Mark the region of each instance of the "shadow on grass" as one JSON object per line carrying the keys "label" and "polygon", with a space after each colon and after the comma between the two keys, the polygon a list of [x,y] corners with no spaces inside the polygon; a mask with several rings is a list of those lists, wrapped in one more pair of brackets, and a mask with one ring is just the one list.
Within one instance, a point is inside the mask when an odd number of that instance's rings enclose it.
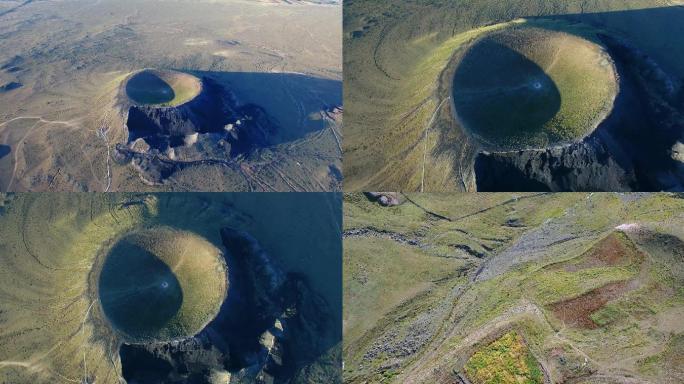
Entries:
{"label": "shadow on grass", "polygon": [[[128,117],[129,143],[141,137],[153,148],[163,152],[170,148],[184,146],[188,136],[197,133],[211,133],[214,140],[225,139],[230,145],[230,157],[236,157],[260,149],[300,139],[311,133],[328,127],[326,112],[342,104],[342,82],[297,74],[188,71],[193,75],[203,79],[203,90],[196,98],[173,108],[158,108],[146,105],[130,107]],[[173,97],[173,92],[164,81],[153,75],[144,72],[131,79],[127,85],[131,99],[156,104]]]}
{"label": "shadow on grass", "polygon": [[684,46],[681,42],[684,35],[684,6],[669,6],[656,8],[577,14],[570,14],[542,17],[542,19],[562,19],[586,24],[612,32],[615,36],[627,38],[638,48],[654,59],[667,71],[680,77],[684,76]]}
{"label": "shadow on grass", "polygon": [[11,152],[11,147],[8,145],[0,144],[0,159],[1,159],[6,156]]}

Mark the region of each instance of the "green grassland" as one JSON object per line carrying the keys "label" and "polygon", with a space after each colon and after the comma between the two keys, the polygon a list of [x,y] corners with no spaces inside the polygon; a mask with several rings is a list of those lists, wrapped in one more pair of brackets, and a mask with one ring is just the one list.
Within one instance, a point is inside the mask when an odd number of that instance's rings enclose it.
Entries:
{"label": "green grassland", "polygon": [[[344,291],[345,315],[345,336],[344,340],[346,348],[353,349],[360,338],[393,309],[412,298],[422,294],[432,294],[440,288],[438,282],[445,279],[453,278],[457,270],[465,265],[464,261],[454,259],[446,261],[439,257],[427,255],[419,250],[413,250],[403,247],[388,239],[377,239],[369,238],[350,242],[346,252],[350,254],[356,254],[360,256],[353,259],[347,259],[344,265],[344,274],[351,277]],[[392,257],[392,263],[384,263],[383,260]]]}
{"label": "green grassland", "polygon": [[[480,147],[455,119],[449,100],[454,69],[449,67],[474,40],[486,34],[524,21],[575,35],[596,42],[596,33],[605,33],[625,37],[660,63],[675,76],[684,76],[684,50],[676,41],[681,23],[681,13],[667,9],[682,2],[658,0],[527,1],[470,0],[457,2],[445,1],[408,2],[402,1],[373,2],[369,1],[347,1],[344,10],[344,27],[345,109],[348,114],[344,129],[345,191],[376,190],[438,191],[475,190],[472,164]],[[586,112],[580,124],[572,120],[571,113],[564,114],[568,126],[592,126],[584,120],[597,118],[594,113]],[[586,107],[583,93],[570,86],[564,96]],[[569,77],[558,80],[571,83],[581,78]],[[564,138],[582,134],[565,132]]]}
{"label": "green grassland", "polygon": [[[475,382],[495,382],[476,375],[501,376],[535,360],[544,376],[553,382],[613,380],[619,382],[627,376],[650,382],[675,383],[684,379],[671,352],[684,328],[680,315],[684,309],[684,265],[679,257],[684,253],[684,200],[669,194],[562,194],[406,194],[407,202],[397,207],[383,208],[354,193],[345,196],[344,280],[346,305],[344,309],[345,355],[345,383],[456,382],[459,374]],[[487,346],[514,331],[526,348],[515,356]],[[529,373],[528,382],[546,382],[536,374]],[[517,382],[503,379],[502,383]]]}

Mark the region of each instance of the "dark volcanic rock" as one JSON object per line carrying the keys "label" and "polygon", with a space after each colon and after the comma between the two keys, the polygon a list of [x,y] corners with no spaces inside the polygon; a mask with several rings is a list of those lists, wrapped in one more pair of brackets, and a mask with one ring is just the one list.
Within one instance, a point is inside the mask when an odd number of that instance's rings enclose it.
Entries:
{"label": "dark volcanic rock", "polygon": [[263,111],[257,106],[249,105],[239,108],[235,106],[231,95],[219,85],[205,77],[202,81],[203,88],[199,95],[187,103],[178,106],[168,107],[133,105],[129,107],[127,123],[129,134],[129,144],[139,138],[143,138],[150,146],[163,152],[168,148],[186,145],[186,136],[198,133],[215,133],[232,144],[232,156],[245,152],[255,147],[267,146],[269,137],[275,128]]}
{"label": "dark volcanic rock", "polygon": [[596,142],[591,145],[582,143],[565,147],[536,151],[525,151],[489,154],[484,152],[476,158],[475,167],[478,191],[498,192],[503,191],[538,192],[559,191],[623,191],[630,190],[635,181],[633,173],[624,169],[614,160],[603,146]]}
{"label": "dark volcanic rock", "polygon": [[175,172],[181,168],[180,166],[173,163],[173,162],[162,159],[158,156],[155,155],[151,156],[134,156],[132,162],[135,169],[139,172],[141,177],[144,182],[150,185],[161,185],[165,179],[169,177]]}
{"label": "dark volcanic rock", "polygon": [[243,270],[241,277],[244,290],[243,295],[248,303],[269,325],[273,323],[273,319],[282,313],[283,301],[279,294],[285,281],[285,276],[281,269],[273,261],[254,238],[246,232],[230,228],[221,228],[221,237],[224,245],[229,253],[229,262]]}
{"label": "dark volcanic rock", "polygon": [[[254,104],[237,105],[233,94],[211,79],[204,76],[202,80],[202,90],[196,97],[186,103],[175,106],[163,107],[156,105],[136,105],[126,101],[122,102],[127,116],[128,142],[117,144],[114,157],[118,164],[132,163],[139,172],[143,180],[149,184],[163,184],[165,180],[179,170],[196,165],[218,165],[234,167],[236,159],[249,155],[251,151],[271,145],[279,128],[262,108]],[[123,93],[124,100],[128,100]]]}
{"label": "dark volcanic rock", "polygon": [[127,124],[129,132],[129,141],[133,141],[139,138],[144,138],[152,147],[163,149],[168,146],[177,146],[182,145],[185,136],[198,132],[202,133],[209,132],[220,132],[228,122],[229,118],[224,112],[222,98],[218,86],[206,80],[203,91],[194,99],[184,104],[173,107],[166,107],[134,105],[129,108]]}
{"label": "dark volcanic rock", "polygon": [[398,192],[366,192],[365,194],[370,200],[376,201],[381,205],[386,207],[397,206],[404,203],[405,201]]}
{"label": "dark volcanic rock", "polygon": [[204,335],[177,342],[145,345],[144,347],[136,345],[122,345],[120,352],[123,377],[127,380],[128,384],[141,383],[208,383],[212,371],[224,369],[225,355],[209,342]]}

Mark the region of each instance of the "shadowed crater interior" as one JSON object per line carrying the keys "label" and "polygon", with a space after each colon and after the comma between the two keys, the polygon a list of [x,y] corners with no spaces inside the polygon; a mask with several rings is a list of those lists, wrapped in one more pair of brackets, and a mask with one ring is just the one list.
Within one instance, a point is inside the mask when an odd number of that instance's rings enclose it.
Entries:
{"label": "shadowed crater interior", "polygon": [[217,316],[195,336],[178,341],[146,343],[124,343],[120,349],[122,376],[129,383],[293,383],[298,382],[335,383],[341,376],[336,356],[328,354],[341,340],[341,318],[336,323],[327,300],[310,287],[307,277],[296,273],[286,273],[276,260],[272,258],[250,234],[238,229],[226,227],[219,230],[229,268],[230,289]]}
{"label": "shadowed crater interior", "polygon": [[227,272],[221,252],[209,242],[194,234],[165,228],[159,228],[132,233],[117,242],[108,253],[101,269],[98,285],[99,296],[103,312],[114,328],[128,343],[171,340],[194,335],[216,316],[226,295],[227,285]]}
{"label": "shadowed crater interior", "polygon": [[126,84],[126,94],[131,101],[136,104],[141,105],[176,106],[184,103],[196,97],[201,92],[201,84],[200,80],[193,76],[188,74],[174,71],[161,71],[148,69],[139,72],[130,77]]}
{"label": "shadowed crater interior", "polygon": [[535,147],[539,148],[580,139],[595,129],[598,123],[605,118],[611,107],[617,91],[616,77],[611,59],[599,45],[570,34],[525,26],[520,26],[492,33],[476,41],[464,53],[455,72],[453,82],[453,98],[455,111],[460,122],[488,148],[496,150],[514,150]]}
{"label": "shadowed crater interior", "polygon": [[[497,136],[522,137],[525,133],[536,134],[558,113],[561,103],[560,93],[553,81],[541,67],[521,54],[494,40],[485,39],[473,47],[471,53],[465,57],[454,78],[454,100],[459,117],[477,134],[482,135],[484,139],[495,142],[499,141]],[[473,76],[472,69],[478,67],[478,76]],[[507,66],[514,66],[516,71],[506,71]],[[482,60],[484,56],[496,59],[490,60]]]}
{"label": "shadowed crater interior", "polygon": [[124,241],[117,244],[106,261],[100,279],[100,297],[105,313],[114,326],[129,334],[146,334],[156,332],[162,328],[179,310],[183,300],[183,294],[180,284],[171,269],[155,255],[135,244]]}

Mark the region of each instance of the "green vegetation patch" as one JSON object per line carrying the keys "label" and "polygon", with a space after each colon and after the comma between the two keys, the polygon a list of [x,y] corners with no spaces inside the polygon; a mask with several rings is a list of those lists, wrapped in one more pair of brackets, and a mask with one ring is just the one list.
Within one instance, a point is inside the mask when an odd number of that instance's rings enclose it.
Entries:
{"label": "green vegetation patch", "polygon": [[464,125],[486,145],[494,148],[507,150],[531,147],[543,147],[582,138],[592,131],[611,109],[617,92],[616,74],[611,59],[599,45],[570,34],[526,25],[520,25],[489,34],[475,42],[464,54],[454,75],[453,94],[457,115]]}
{"label": "green vegetation patch", "polygon": [[672,336],[665,346],[663,351],[639,361],[639,370],[643,373],[649,376],[657,376],[662,374],[664,370],[668,370],[667,373],[674,376],[684,377],[684,349],[684,333],[680,333]]}
{"label": "green vegetation patch", "polygon": [[467,362],[464,368],[467,376],[474,384],[490,384],[519,383],[530,384],[543,383],[543,375],[538,362],[529,350],[522,337],[516,331],[512,331],[473,354]]}
{"label": "green vegetation patch", "polygon": [[604,326],[614,322],[625,316],[625,314],[617,307],[613,305],[606,305],[606,306],[591,314],[590,319],[599,326]]}
{"label": "green vegetation patch", "polygon": [[601,267],[599,268],[590,268],[575,272],[558,271],[543,273],[538,273],[531,278],[531,286],[536,292],[537,299],[544,304],[549,304],[562,300],[577,297],[594,289],[611,283],[615,283],[625,281],[635,276],[638,271],[624,268]]}

